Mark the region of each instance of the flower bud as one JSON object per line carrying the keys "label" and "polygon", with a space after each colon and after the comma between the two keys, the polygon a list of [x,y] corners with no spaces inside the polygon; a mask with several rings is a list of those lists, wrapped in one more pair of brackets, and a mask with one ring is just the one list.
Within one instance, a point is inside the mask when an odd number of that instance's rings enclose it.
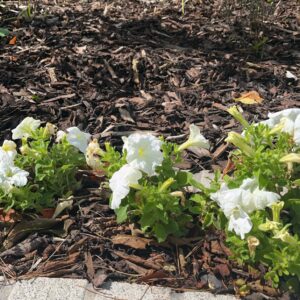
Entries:
{"label": "flower bud", "polygon": [[88,145],[85,155],[87,164],[90,167],[94,170],[101,170],[102,168],[102,163],[100,159],[100,156],[103,155],[104,151],[100,148],[99,144],[96,139],[93,139]]}
{"label": "flower bud", "polygon": [[292,245],[297,243],[297,241],[288,231],[288,227],[291,225],[289,224],[288,224],[284,227],[273,236],[274,239],[279,239],[284,242]]}
{"label": "flower bud", "polygon": [[248,247],[250,254],[250,256],[254,256],[255,255],[255,251],[257,247],[258,245],[259,247],[260,241],[254,236],[249,236],[247,239]]}
{"label": "flower bud", "polygon": [[168,179],[164,182],[163,183],[159,189],[160,192],[162,192],[168,189],[176,180],[174,178],[170,178]]}
{"label": "flower bud", "polygon": [[183,207],[186,203],[186,199],[184,193],[181,191],[173,191],[175,192],[171,192],[170,195],[175,197],[179,197],[181,200],[181,204]]}
{"label": "flower bud", "polygon": [[54,135],[57,131],[57,126],[54,125],[54,124],[47,122],[45,128],[45,132],[46,134],[51,136]]}
{"label": "flower bud", "polygon": [[275,231],[279,229],[281,224],[277,222],[271,221],[268,219],[267,218],[266,223],[261,224],[258,226],[259,230],[266,232],[267,231],[272,231],[276,230]]}
{"label": "flower bud", "polygon": [[276,222],[280,222],[280,213],[284,205],[284,202],[283,201],[279,201],[281,202],[274,203],[271,208],[272,209],[273,221]]}
{"label": "flower bud", "polygon": [[295,153],[291,153],[285,156],[280,159],[280,162],[285,163],[300,163],[300,154]]}
{"label": "flower bud", "polygon": [[20,147],[20,151],[22,155],[27,155],[30,151],[30,149],[28,145],[26,144]]}
{"label": "flower bud", "polygon": [[243,136],[235,132],[229,132],[227,137],[226,140],[229,143],[231,143],[241,150],[246,156],[252,156],[254,155],[254,151],[249,144],[248,144]]}
{"label": "flower bud", "polygon": [[249,127],[249,124],[238,109],[237,106],[233,106],[231,107],[226,111],[230,114],[244,127],[246,128]]}

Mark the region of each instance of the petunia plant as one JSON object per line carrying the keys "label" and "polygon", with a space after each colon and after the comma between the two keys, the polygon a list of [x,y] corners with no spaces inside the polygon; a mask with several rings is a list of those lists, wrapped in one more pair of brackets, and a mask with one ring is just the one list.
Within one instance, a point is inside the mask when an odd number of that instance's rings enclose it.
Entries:
{"label": "petunia plant", "polygon": [[240,134],[233,132],[228,133],[227,142],[235,146],[235,150],[230,153],[229,159],[234,167],[234,171],[230,176],[226,174],[223,178],[220,188],[217,192],[211,193],[210,198],[217,203],[222,214],[228,219],[224,228],[227,233],[227,241],[232,251],[234,257],[241,264],[246,263],[256,267],[259,263],[268,268],[264,278],[272,282],[274,286],[281,285],[299,292],[300,274],[300,243],[299,239],[300,195],[299,185],[300,171],[299,165],[300,149],[300,109],[289,109],[279,112],[270,114],[268,119],[257,124],[250,124],[246,121],[237,107],[231,107],[228,112],[243,125],[244,131]]}
{"label": "petunia plant", "polygon": [[181,145],[166,142],[162,139],[146,133],[134,133],[127,137],[123,137],[124,144],[122,153],[116,152],[108,143],[105,150],[101,150],[98,146],[95,141],[91,142],[88,147],[90,149],[87,159],[89,165],[94,165],[96,169],[101,166],[106,172],[109,179],[109,187],[112,192],[110,203],[110,207],[115,210],[119,222],[129,220],[138,224],[143,232],[147,235],[156,237],[159,242],[164,241],[169,235],[180,236],[185,234],[188,230],[188,225],[193,219],[189,209],[191,204],[186,198],[186,188],[193,182],[191,173],[178,170],[173,165],[181,160],[181,152],[192,147],[201,147],[208,148],[210,143],[202,136],[198,127],[194,125],[190,125],[190,135],[187,141]]}
{"label": "petunia plant", "polygon": [[76,178],[76,174],[79,168],[86,165],[84,155],[91,135],[80,131],[77,127],[68,128],[66,133],[61,131],[57,134],[57,128],[51,123],[41,126],[42,122],[27,116],[12,132],[12,138],[18,143],[20,147],[13,141],[4,141],[0,151],[0,204],[7,209],[12,207],[23,210],[28,209],[33,209],[38,210],[49,207],[53,207],[57,198],[70,196],[80,185],[80,182]]}

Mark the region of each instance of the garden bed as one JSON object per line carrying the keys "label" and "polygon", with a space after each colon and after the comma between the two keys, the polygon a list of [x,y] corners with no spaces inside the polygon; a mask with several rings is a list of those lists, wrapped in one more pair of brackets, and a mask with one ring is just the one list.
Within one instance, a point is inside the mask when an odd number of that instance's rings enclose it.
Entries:
{"label": "garden bed", "polygon": [[[261,104],[247,105],[239,103],[243,108],[246,120],[257,122],[267,118],[267,113],[299,106],[300,82],[286,72],[300,79],[299,22],[296,17],[298,7],[295,0],[278,7],[276,22],[265,23],[260,29],[264,34],[255,35],[248,29],[241,30],[241,17],[226,14],[216,1],[188,2],[182,17],[180,3],[149,3],[134,1],[84,2],[70,1],[53,5],[51,1],[38,1],[34,6],[34,15],[27,18],[17,14],[17,4],[9,1],[5,8],[0,6],[1,20],[0,26],[10,29],[10,36],[0,39],[0,140],[11,139],[11,132],[27,115],[54,124],[64,130],[75,125],[98,139],[101,146],[107,141],[121,151],[122,136],[128,136],[137,130],[149,132],[179,145],[187,139],[189,124],[196,124],[210,143],[209,150],[196,150],[184,152],[184,159],[177,167],[197,173],[202,170],[222,170],[226,167],[229,150],[233,149],[225,141],[228,131],[241,130],[241,126],[226,111],[243,92],[257,91],[263,100]],[[10,216],[2,211],[0,215],[0,240],[3,245],[0,261],[1,272],[6,276],[20,279],[38,276],[87,278],[98,288],[107,278],[168,286],[180,291],[191,289],[208,289],[217,293],[234,293],[254,300],[265,295],[276,298],[293,296],[278,290],[263,278],[267,271],[263,263],[255,269],[248,269],[229,259],[232,251],[226,246],[224,232],[212,229],[204,231],[193,227],[186,237],[171,237],[160,244],[153,238],[143,236],[139,228],[129,223],[117,224],[114,211],[109,208],[110,189],[98,188],[105,180],[104,174],[86,169],[78,172],[77,177],[82,180],[82,187],[69,200],[68,209],[52,220],[44,209],[41,213],[10,211]],[[261,37],[267,37],[267,41],[258,47]]]}

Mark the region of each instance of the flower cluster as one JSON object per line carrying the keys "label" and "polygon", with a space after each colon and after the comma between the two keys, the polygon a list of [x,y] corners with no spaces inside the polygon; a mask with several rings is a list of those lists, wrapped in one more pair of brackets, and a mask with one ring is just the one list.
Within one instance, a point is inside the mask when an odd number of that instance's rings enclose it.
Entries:
{"label": "flower cluster", "polygon": [[221,208],[225,215],[229,220],[229,225],[228,229],[232,231],[233,230],[244,239],[245,235],[251,231],[252,223],[249,214],[257,210],[262,210],[276,202],[280,200],[280,195],[273,192],[269,192],[259,188],[258,184],[257,179],[251,179],[249,178],[244,180],[239,188],[229,189],[227,185],[223,183],[220,190],[218,192],[211,194],[211,199],[217,202]]}
{"label": "flower cluster", "polygon": [[[163,143],[160,139],[150,134],[144,133],[135,133],[123,138],[124,143],[123,150],[124,154],[125,152],[127,164],[121,167],[121,169],[114,173],[110,180],[109,184],[110,188],[113,192],[111,204],[111,208],[115,209],[119,208],[122,199],[123,199],[130,193],[130,187],[137,186],[138,182],[144,174],[150,177],[156,175],[156,168],[162,165],[164,158],[161,148]],[[209,143],[202,135],[199,128],[193,124],[190,127],[190,135],[187,141],[178,147],[176,151],[180,152],[191,147],[198,147],[209,148]]]}
{"label": "flower cluster", "polygon": [[[41,126],[42,122],[31,117],[26,117],[12,132],[12,136],[13,140],[21,140],[21,145],[19,149],[14,141],[9,140],[5,140],[0,148],[0,203],[4,203],[5,207],[13,207],[23,209],[33,208],[39,209],[45,206],[53,205],[54,199],[70,192],[70,190],[74,189],[77,183],[75,176],[78,166],[83,164],[84,158],[81,152],[85,153],[86,151],[90,135],[81,131],[75,127],[68,128],[66,133],[61,131],[57,132],[56,126],[50,123],[46,123],[44,127]],[[54,142],[56,134],[56,143]]]}
{"label": "flower cluster", "polygon": [[27,185],[27,178],[29,174],[28,172],[21,169],[15,166],[14,162],[14,158],[16,154],[15,146],[14,142],[10,141],[4,141],[4,142],[0,150],[0,189],[6,194],[10,192],[14,187],[21,187]]}
{"label": "flower cluster", "polygon": [[234,170],[230,177],[227,173],[223,178],[224,181],[219,189],[211,194],[210,198],[218,204],[222,213],[227,219],[226,225],[228,229],[226,241],[236,259],[242,264],[246,262],[254,267],[259,263],[264,263],[268,268],[264,278],[271,281],[276,286],[283,284],[291,290],[299,292],[300,270],[299,235],[300,225],[299,221],[300,211],[300,169],[298,165],[300,161],[300,109],[293,108],[269,114],[267,120],[254,124],[249,124],[242,115],[237,107],[232,107],[227,111],[245,128],[241,135],[233,131],[228,134],[227,142],[233,144],[236,148],[229,156],[229,161]]}

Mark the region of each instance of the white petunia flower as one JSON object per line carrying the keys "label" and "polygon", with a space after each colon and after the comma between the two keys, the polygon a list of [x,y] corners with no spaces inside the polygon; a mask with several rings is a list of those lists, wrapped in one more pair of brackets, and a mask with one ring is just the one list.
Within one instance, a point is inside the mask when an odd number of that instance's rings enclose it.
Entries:
{"label": "white petunia flower", "polygon": [[249,233],[251,231],[252,227],[252,223],[250,218],[247,213],[246,213],[242,210],[237,209],[233,211],[233,212],[230,216],[229,221],[228,230],[233,231],[243,239],[245,238],[245,234]]}
{"label": "white petunia flower", "polygon": [[278,202],[280,198],[279,194],[273,192],[265,191],[265,189],[259,189],[258,183],[257,179],[253,179],[247,178],[249,179],[245,179],[240,187],[240,189],[244,190],[243,197],[242,202],[243,200],[243,208],[247,213],[251,213],[255,210],[262,210],[266,208],[264,207],[269,207],[274,203]]}
{"label": "white petunia flower", "polygon": [[267,125],[271,128],[277,127],[278,126],[282,126],[282,131],[288,133],[292,135],[295,143],[299,145],[300,143],[300,109],[298,108],[289,108],[291,109],[287,109],[274,113],[269,113],[268,116],[269,120],[268,118],[267,120],[260,122]]}
{"label": "white petunia flower", "polygon": [[71,127],[67,129],[68,134],[67,132],[66,138],[69,143],[78,149],[83,153],[86,151],[91,135],[80,130],[76,127]]}
{"label": "white petunia flower", "polygon": [[37,120],[31,117],[26,117],[16,128],[12,130],[12,138],[15,139],[19,139],[31,137],[34,131],[40,127],[41,121],[39,120]]}
{"label": "white petunia flower", "polygon": [[142,173],[138,170],[128,164],[127,164],[122,167],[116,172],[114,173],[109,182],[109,186],[113,193],[112,196],[111,207],[112,209],[116,209],[120,206],[122,199],[124,199],[129,193],[130,189],[130,185],[133,185],[138,184],[138,180],[142,177]]}
{"label": "white petunia flower", "polygon": [[199,147],[207,149],[210,147],[209,142],[200,132],[200,131],[199,127],[193,124],[192,123],[189,127],[190,133],[188,140],[179,146],[178,151],[183,151],[181,150],[187,149],[193,147]]}
{"label": "white petunia flower", "polygon": [[93,139],[89,144],[86,150],[85,156],[86,158],[87,165],[93,169],[94,170],[101,170],[102,168],[102,164],[100,158],[101,154],[103,154],[103,150],[100,148],[99,144],[96,139]]}
{"label": "white petunia flower", "polygon": [[[218,192],[211,194],[211,199],[217,202],[227,218],[230,219],[229,230],[233,230],[243,238],[245,233],[247,233],[245,228],[248,230],[251,223],[250,219],[248,215],[249,214],[256,210],[262,210],[270,206],[274,203],[279,201],[280,195],[273,192],[266,191],[263,189],[259,189],[258,183],[256,179],[251,179],[249,178],[244,180],[239,188],[229,189],[227,185],[223,184]],[[242,220],[245,220],[245,227],[242,228]],[[237,225],[237,228],[233,227]]]}
{"label": "white petunia flower", "polygon": [[162,142],[157,138],[150,134],[134,133],[127,138],[123,137],[124,144],[123,149],[127,151],[127,157],[126,157],[128,164],[137,169],[146,173],[151,176],[155,174],[155,168],[161,165],[163,160],[163,155],[161,151],[161,146]]}
{"label": "white petunia flower", "polygon": [[67,135],[64,131],[60,130],[58,130],[56,134],[56,140],[54,140],[58,143]]}
{"label": "white petunia flower", "polygon": [[17,154],[16,147],[16,146],[15,142],[14,142],[10,140],[4,140],[3,145],[2,143],[2,147],[0,147],[3,151],[7,152],[8,156],[9,155],[13,160]]}
{"label": "white petunia flower", "polygon": [[0,187],[3,191],[8,192],[15,186],[19,187],[24,186],[27,184],[27,177],[29,174],[28,172],[21,169],[15,166],[12,158],[7,152],[0,149]]}

